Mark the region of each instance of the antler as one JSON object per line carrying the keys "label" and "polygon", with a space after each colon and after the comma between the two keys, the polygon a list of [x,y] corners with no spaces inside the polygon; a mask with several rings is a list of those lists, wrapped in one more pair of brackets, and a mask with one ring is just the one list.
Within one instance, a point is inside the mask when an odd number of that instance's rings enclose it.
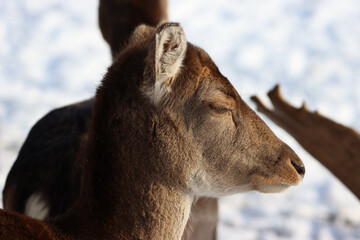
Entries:
{"label": "antler", "polygon": [[289,104],[281,95],[279,85],[276,85],[275,88],[268,92],[268,96],[272,103],[274,108],[270,110],[257,96],[252,96],[251,100],[255,102],[258,111],[264,114],[274,122],[285,130],[290,134],[314,157],[326,167],[340,180],[360,199],[360,137],[359,133],[352,129],[339,124],[321,115],[317,112],[310,112],[304,103],[301,108],[296,108]]}

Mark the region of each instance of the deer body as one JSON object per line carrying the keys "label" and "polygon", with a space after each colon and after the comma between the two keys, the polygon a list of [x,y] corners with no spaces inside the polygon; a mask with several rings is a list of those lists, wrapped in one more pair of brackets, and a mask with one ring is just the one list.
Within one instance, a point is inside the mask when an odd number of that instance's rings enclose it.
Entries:
{"label": "deer body", "polygon": [[[79,151],[82,137],[87,131],[94,102],[94,98],[88,100],[53,110],[38,122],[31,130],[8,176],[3,195],[4,205],[4,209],[15,211],[40,220],[51,219],[65,213],[77,199],[79,195],[79,191],[81,171],[76,163],[76,156]],[[208,239],[215,238],[216,234],[217,210],[217,200],[212,198],[199,198],[191,208],[191,215],[182,239]]]}
{"label": "deer body", "polygon": [[76,165],[81,169],[80,192],[78,199],[64,214],[47,221],[46,225],[31,219],[1,211],[1,225],[5,226],[12,235],[21,238],[23,233],[10,223],[19,217],[41,232],[47,232],[51,238],[67,239],[180,239],[188,219],[192,202],[194,196],[216,197],[245,191],[278,192],[300,183],[305,171],[301,161],[289,147],[277,138],[265,124],[243,101],[230,83],[220,72],[209,56],[201,49],[187,42],[183,31],[178,23],[165,23],[155,29],[144,25],[137,27],[127,46],[119,55],[108,71],[96,93],[93,116],[88,134],[84,139]]}
{"label": "deer body", "polygon": [[[18,157],[8,175],[3,193],[3,203],[4,209],[15,211],[42,220],[49,217],[54,217],[65,212],[71,206],[78,196],[81,173],[75,164],[76,156],[79,151],[82,137],[86,132],[91,118],[94,99],[90,99],[85,101],[54,110],[38,121],[31,130],[19,153]],[[39,209],[43,214],[31,210],[36,208],[36,205],[43,205]]]}

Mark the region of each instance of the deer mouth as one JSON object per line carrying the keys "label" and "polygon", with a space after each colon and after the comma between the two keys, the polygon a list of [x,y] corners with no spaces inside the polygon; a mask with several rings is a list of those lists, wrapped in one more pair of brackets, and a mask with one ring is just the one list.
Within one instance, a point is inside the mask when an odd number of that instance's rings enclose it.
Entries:
{"label": "deer mouth", "polygon": [[289,174],[282,177],[278,176],[269,177],[261,176],[262,175],[253,176],[252,181],[251,181],[254,187],[254,190],[264,193],[273,193],[282,192],[288,189],[289,187],[299,185],[302,181],[303,177],[304,176],[299,174],[295,173],[297,174]]}
{"label": "deer mouth", "polygon": [[303,162],[296,155],[290,158],[286,158],[286,163],[277,167],[272,174],[266,174],[262,175],[261,173],[258,175],[254,175],[253,182],[256,190],[262,192],[266,193],[270,193],[281,192],[287,189],[291,186],[295,186],[300,184],[304,178],[305,172],[305,168]]}

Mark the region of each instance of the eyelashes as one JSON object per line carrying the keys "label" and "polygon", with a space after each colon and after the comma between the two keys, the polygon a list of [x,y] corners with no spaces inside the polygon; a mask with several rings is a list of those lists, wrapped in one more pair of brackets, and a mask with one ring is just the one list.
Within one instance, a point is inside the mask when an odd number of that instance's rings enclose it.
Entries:
{"label": "eyelashes", "polygon": [[232,110],[224,106],[212,104],[211,103],[209,104],[208,105],[210,109],[218,114],[224,114],[229,113],[227,114],[232,114]]}

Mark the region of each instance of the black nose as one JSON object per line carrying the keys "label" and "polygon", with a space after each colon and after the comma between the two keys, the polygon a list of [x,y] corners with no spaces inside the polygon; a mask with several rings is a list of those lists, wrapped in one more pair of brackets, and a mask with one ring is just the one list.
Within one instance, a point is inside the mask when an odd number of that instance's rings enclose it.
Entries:
{"label": "black nose", "polygon": [[291,163],[301,177],[303,178],[305,174],[305,168],[303,164],[294,162],[295,161],[291,161]]}

